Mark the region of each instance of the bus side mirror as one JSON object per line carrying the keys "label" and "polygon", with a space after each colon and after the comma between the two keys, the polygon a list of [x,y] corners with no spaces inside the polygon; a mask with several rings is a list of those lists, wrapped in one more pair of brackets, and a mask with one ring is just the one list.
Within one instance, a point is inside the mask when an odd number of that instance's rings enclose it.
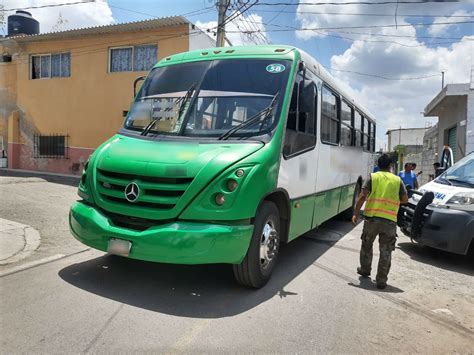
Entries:
{"label": "bus side mirror", "polygon": [[137,86],[140,81],[144,81],[146,77],[147,76],[141,76],[135,79],[133,84],[134,96],[135,97],[137,93]]}
{"label": "bus side mirror", "polygon": [[300,84],[299,89],[300,87],[299,100],[299,110],[301,114],[301,112],[310,113],[314,112],[315,107],[315,103],[316,89],[315,84],[310,80],[303,80]]}

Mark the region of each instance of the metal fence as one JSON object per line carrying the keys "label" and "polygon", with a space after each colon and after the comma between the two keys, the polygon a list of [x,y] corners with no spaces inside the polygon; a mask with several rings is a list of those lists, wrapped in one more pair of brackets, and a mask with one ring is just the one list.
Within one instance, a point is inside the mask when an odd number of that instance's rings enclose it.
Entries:
{"label": "metal fence", "polygon": [[37,158],[62,159],[68,159],[68,140],[69,136],[60,134],[41,135],[35,134],[34,137],[34,157]]}

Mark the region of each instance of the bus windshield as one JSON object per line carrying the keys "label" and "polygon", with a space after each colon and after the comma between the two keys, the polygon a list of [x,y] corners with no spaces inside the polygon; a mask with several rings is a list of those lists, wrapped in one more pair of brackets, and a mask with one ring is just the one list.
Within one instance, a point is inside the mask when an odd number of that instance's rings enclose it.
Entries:
{"label": "bus windshield", "polygon": [[[255,136],[270,132],[276,124],[280,113],[291,65],[291,61],[248,59],[228,59],[220,60],[195,62],[165,66],[152,70],[139,92],[125,123],[125,128],[155,134],[209,137],[222,137],[238,125],[238,129],[232,131],[231,138]],[[256,115],[262,118],[255,120]],[[242,124],[251,119],[248,124]]]}

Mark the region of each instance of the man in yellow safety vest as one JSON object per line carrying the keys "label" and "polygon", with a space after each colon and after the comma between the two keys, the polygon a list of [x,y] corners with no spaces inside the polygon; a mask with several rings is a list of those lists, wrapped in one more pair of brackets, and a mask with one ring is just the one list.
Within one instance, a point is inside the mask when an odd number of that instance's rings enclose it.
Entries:
{"label": "man in yellow safety vest", "polygon": [[398,210],[401,203],[408,203],[407,191],[400,177],[390,172],[392,162],[390,158],[387,154],[383,154],[378,160],[379,171],[370,175],[365,184],[358,198],[352,219],[354,226],[357,222],[359,213],[364,202],[367,201],[364,212],[364,224],[361,238],[362,242],[360,253],[360,267],[357,268],[357,272],[364,277],[369,277],[371,272],[372,257],[373,257],[372,249],[375,238],[379,235],[379,246],[380,254],[376,279],[377,288],[384,289],[387,284],[388,275],[391,264],[391,253],[395,249],[396,237],[396,226]]}

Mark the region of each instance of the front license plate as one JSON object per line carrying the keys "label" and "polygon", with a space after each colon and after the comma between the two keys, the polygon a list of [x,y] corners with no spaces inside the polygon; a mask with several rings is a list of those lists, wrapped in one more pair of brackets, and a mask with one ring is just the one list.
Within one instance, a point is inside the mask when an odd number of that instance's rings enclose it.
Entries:
{"label": "front license plate", "polygon": [[122,256],[127,256],[129,255],[132,243],[130,241],[119,239],[114,238],[110,238],[108,243],[108,247],[107,252],[111,254]]}

